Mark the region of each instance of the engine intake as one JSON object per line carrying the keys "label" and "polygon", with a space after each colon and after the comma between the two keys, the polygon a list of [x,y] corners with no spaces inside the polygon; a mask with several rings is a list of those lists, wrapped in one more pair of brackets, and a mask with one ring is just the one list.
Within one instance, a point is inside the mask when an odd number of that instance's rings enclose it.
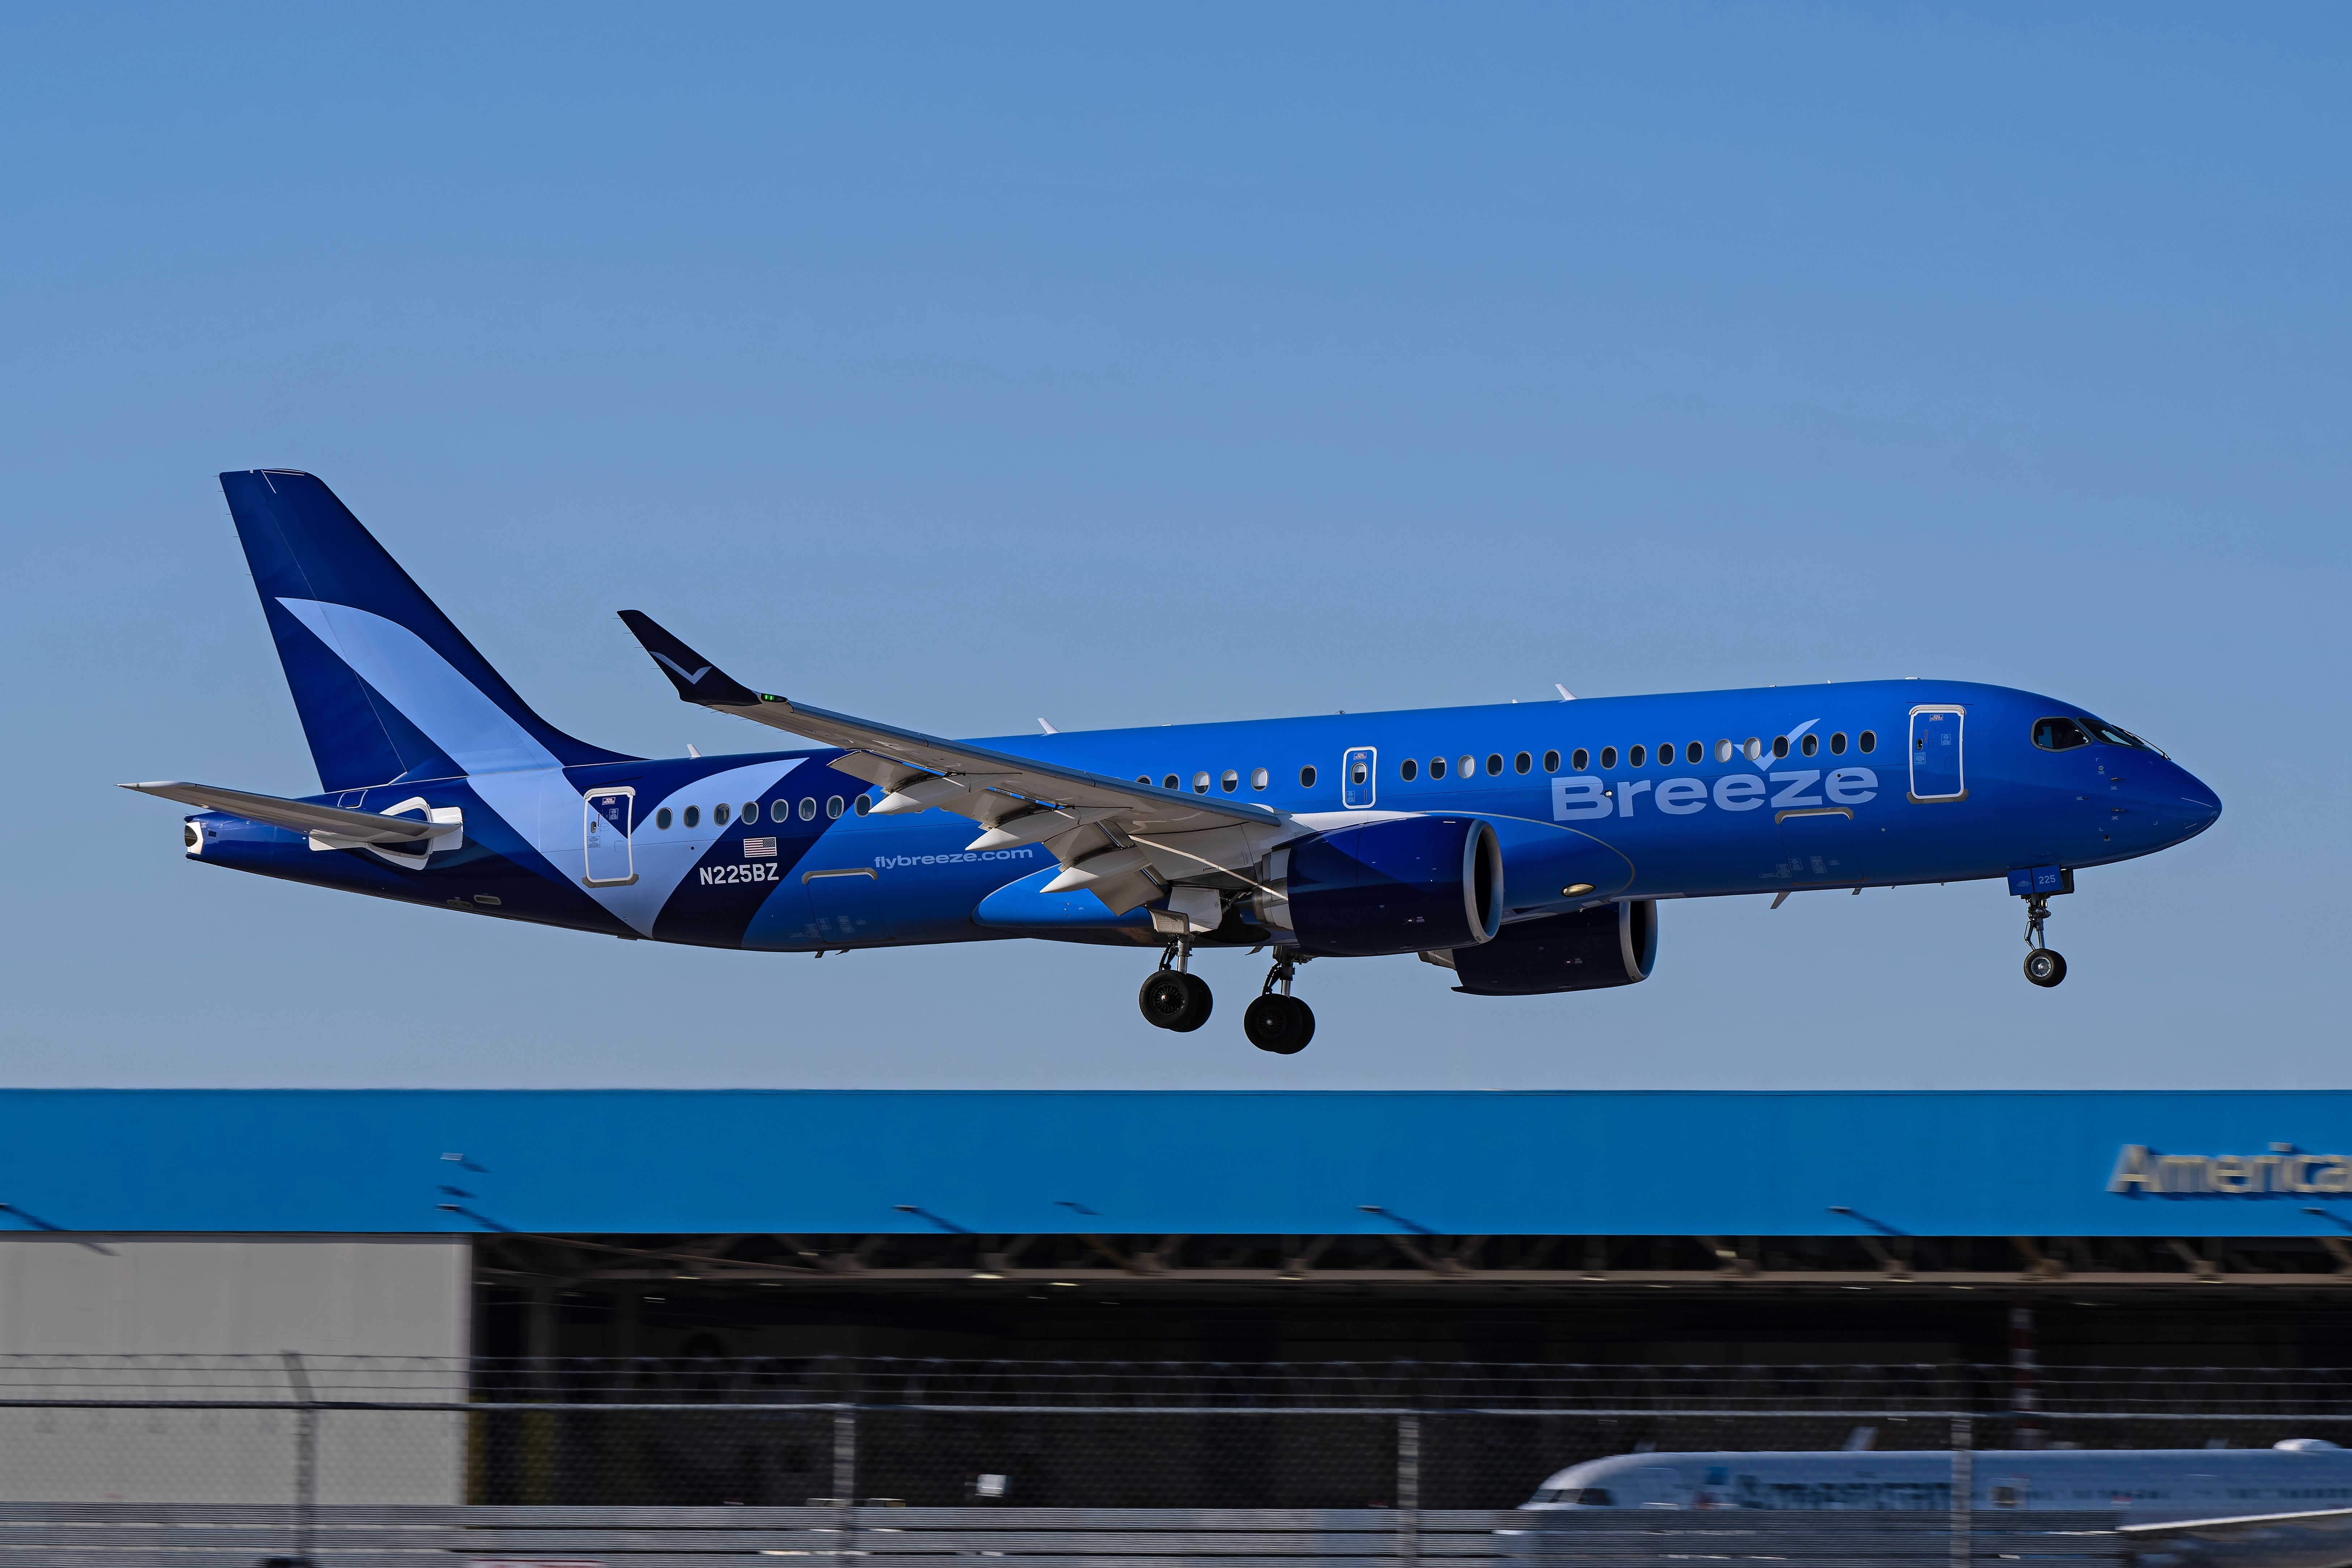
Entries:
{"label": "engine intake", "polygon": [[1475,946],[1491,941],[1501,925],[1504,877],[1500,843],[1492,826],[1481,819],[1419,816],[1379,821],[1324,833],[1276,852],[1266,862],[1266,887],[1255,900],[1258,922],[1277,933],[1292,933],[1302,953],[1322,956],[1375,956]]}

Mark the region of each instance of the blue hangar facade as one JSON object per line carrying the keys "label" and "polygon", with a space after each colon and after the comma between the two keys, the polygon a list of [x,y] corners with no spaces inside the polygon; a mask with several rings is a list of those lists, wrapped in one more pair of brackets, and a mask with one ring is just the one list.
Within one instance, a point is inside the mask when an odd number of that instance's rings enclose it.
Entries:
{"label": "blue hangar facade", "polygon": [[0,1249],[12,1243],[395,1239],[462,1245],[471,1255],[468,1342],[478,1354],[835,1354],[1262,1359],[2002,1359],[2013,1304],[2036,1312],[2045,1359],[2317,1364],[2352,1320],[2352,1092],[0,1091]]}

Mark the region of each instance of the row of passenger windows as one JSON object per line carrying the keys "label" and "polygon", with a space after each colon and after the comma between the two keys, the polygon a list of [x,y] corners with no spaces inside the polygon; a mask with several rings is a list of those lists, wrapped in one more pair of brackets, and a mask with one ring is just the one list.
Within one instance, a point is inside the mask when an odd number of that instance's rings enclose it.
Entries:
{"label": "row of passenger windows", "polygon": [[[1424,767],[1431,779],[1443,779],[1450,773],[1465,779],[1479,771],[1479,758],[1465,754],[1453,760],[1438,756],[1423,763],[1409,757],[1399,763],[1399,775],[1407,782],[1418,779]],[[1704,762],[1709,750],[1705,743],[1695,740],[1685,743],[1661,743],[1654,750],[1656,766],[1672,767],[1678,758],[1693,766]],[[1727,764],[1739,756],[1752,761],[1760,759],[1768,747],[1759,737],[1748,737],[1744,743],[1723,737],[1713,747],[1716,761]],[[1769,746],[1774,758],[1785,758],[1794,751],[1808,758],[1818,754],[1823,744],[1821,737],[1808,733],[1793,743],[1788,736],[1775,737]],[[1625,749],[1622,759],[1629,768],[1649,766],[1654,755],[1650,747],[1638,743]],[[1592,765],[1593,754],[1590,748],[1577,747],[1568,755],[1570,771],[1583,773]],[[1621,750],[1613,745],[1599,748],[1599,766],[1605,770],[1619,767]],[[1482,765],[1487,777],[1504,773],[1507,760],[1502,753],[1489,753]],[[1508,760],[1514,773],[1527,774],[1534,768],[1531,754],[1521,750]],[[1844,755],[1850,740],[1844,732],[1834,732],[1826,740],[1831,755]],[[1864,729],[1853,743],[1864,753],[1875,751],[1875,732]],[[1559,772],[1561,759],[1559,751],[1546,751],[1541,767],[1547,774]]]}
{"label": "row of passenger windows", "polygon": [[[1190,786],[1193,793],[1206,794],[1214,787],[1226,793],[1236,793],[1240,788],[1244,775],[1238,770],[1230,768],[1216,776],[1204,769],[1192,774]],[[1251,770],[1248,776],[1249,788],[1254,791],[1264,791],[1270,785],[1270,770],[1262,767]],[[1170,772],[1159,780],[1160,788],[1173,791],[1184,788],[1182,776]],[[1312,765],[1300,768],[1298,778],[1301,788],[1313,788],[1318,772]],[[1134,781],[1147,786],[1154,783],[1150,775],[1139,775]]]}
{"label": "row of passenger windows", "polygon": [[[1397,767],[1402,779],[1414,781],[1425,771],[1431,779],[1474,777],[1481,770],[1481,759],[1473,753],[1455,758],[1402,758]],[[1661,743],[1654,750],[1656,765],[1669,768],[1679,758],[1693,766],[1704,762],[1709,750],[1706,743],[1695,740],[1685,743]],[[1195,794],[1208,794],[1213,788],[1229,794],[1239,792],[1244,776],[1240,770],[1228,768],[1218,774],[1204,769],[1192,774],[1189,786]],[[1523,750],[1507,758],[1499,752],[1486,755],[1482,769],[1486,776],[1501,776],[1507,769],[1524,776],[1535,768],[1534,754]],[[1759,760],[1768,747],[1759,737],[1739,743],[1725,737],[1713,745],[1716,761],[1727,764],[1737,757]],[[1786,758],[1794,751],[1808,758],[1819,754],[1823,738],[1809,732],[1793,742],[1786,736],[1775,737],[1768,746],[1774,758]],[[1622,753],[1627,766],[1638,768],[1651,764],[1651,747],[1636,743]],[[1568,755],[1570,770],[1582,773],[1592,764],[1591,749],[1579,747]],[[1264,791],[1270,783],[1270,769],[1257,767],[1246,776],[1252,791]],[[1832,755],[1844,755],[1849,747],[1849,737],[1842,730],[1828,737],[1826,746]],[[1612,769],[1620,764],[1620,748],[1609,745],[1599,749],[1600,768]],[[1863,730],[1851,743],[1864,754],[1875,751],[1875,731]],[[1541,755],[1542,771],[1550,775],[1560,770],[1561,753],[1549,749]],[[1159,787],[1172,791],[1185,788],[1183,776],[1171,772],[1158,779]],[[1298,772],[1300,788],[1313,788],[1318,777],[1316,767],[1305,766]],[[1149,785],[1155,781],[1149,774],[1136,776],[1136,783]]]}
{"label": "row of passenger windows", "polygon": [[[770,820],[782,824],[796,815],[803,822],[815,820],[820,805],[814,796],[801,798],[797,802],[781,798],[768,803],[767,813]],[[870,798],[862,794],[848,800],[837,794],[824,800],[823,810],[827,819],[837,819],[854,806],[856,815],[866,815],[871,807]],[[713,827],[724,827],[738,815],[736,807],[723,801],[709,809],[709,818]],[[691,804],[682,810],[682,825],[688,831],[701,826],[703,809]],[[747,825],[758,822],[761,813],[758,801],[745,801],[740,809],[740,821]],[[664,806],[656,811],[655,823],[657,830],[670,830],[676,819],[671,809]]]}

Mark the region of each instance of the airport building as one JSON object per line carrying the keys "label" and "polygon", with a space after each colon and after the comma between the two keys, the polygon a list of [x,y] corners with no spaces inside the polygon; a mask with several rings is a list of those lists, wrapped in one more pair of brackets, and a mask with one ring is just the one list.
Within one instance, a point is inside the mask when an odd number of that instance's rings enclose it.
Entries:
{"label": "airport building", "polygon": [[2043,1364],[2312,1366],[2339,1364],[2352,1289],[2352,1094],[2324,1092],[11,1092],[0,1095],[9,1131],[0,1151],[0,1355],[314,1354],[350,1357],[921,1357],[1032,1362],[1662,1364],[2001,1363],[2014,1354],[2021,1304]]}

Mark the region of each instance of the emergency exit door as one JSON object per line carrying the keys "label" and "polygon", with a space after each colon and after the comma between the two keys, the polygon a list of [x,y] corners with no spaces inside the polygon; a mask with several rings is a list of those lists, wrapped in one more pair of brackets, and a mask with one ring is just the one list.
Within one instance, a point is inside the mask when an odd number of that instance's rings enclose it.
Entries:
{"label": "emergency exit door", "polygon": [[1924,706],[1913,709],[1910,717],[1910,799],[1915,801],[1949,801],[1966,798],[1963,748],[1964,708],[1949,706]]}
{"label": "emergency exit door", "polygon": [[632,839],[635,789],[623,787],[592,791],[583,797],[583,884],[591,887],[625,885],[638,880],[634,873]]}

